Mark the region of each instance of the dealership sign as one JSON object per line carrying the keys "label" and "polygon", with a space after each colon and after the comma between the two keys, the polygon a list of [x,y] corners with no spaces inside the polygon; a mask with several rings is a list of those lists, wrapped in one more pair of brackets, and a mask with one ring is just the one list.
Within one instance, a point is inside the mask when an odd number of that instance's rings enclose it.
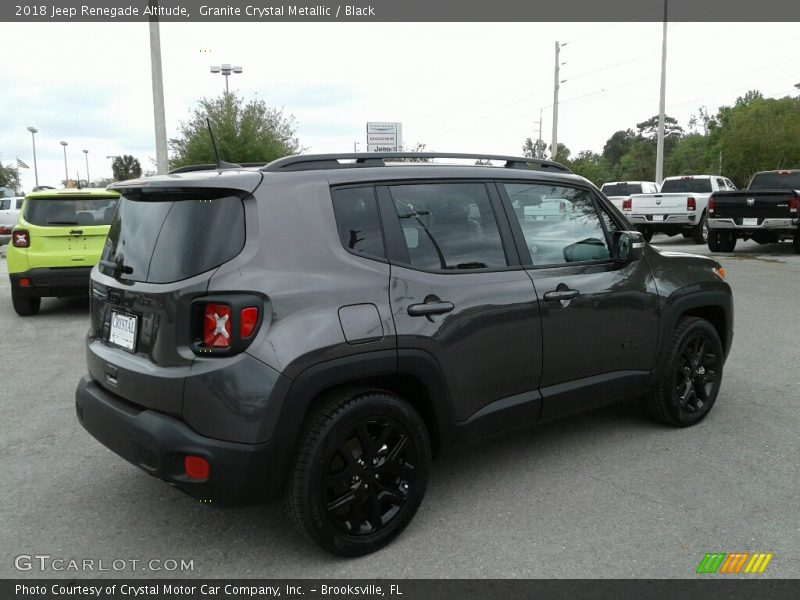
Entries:
{"label": "dealership sign", "polygon": [[367,148],[369,152],[394,152],[402,149],[402,124],[398,122],[367,122]]}

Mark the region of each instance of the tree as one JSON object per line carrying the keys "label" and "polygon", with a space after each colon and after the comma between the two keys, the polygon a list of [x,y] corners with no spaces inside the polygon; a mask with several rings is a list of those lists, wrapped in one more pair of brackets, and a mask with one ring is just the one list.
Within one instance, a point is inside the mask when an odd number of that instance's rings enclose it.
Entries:
{"label": "tree", "polygon": [[534,142],[529,136],[522,147],[523,157],[543,159],[548,145],[541,139],[538,139]]}
{"label": "tree", "polygon": [[11,163],[4,166],[0,162],[0,188],[6,188],[12,190],[15,195],[20,190],[20,183],[19,170],[15,165]]}
{"label": "tree", "polygon": [[577,157],[568,163],[573,172],[588,179],[596,185],[600,186],[602,183],[613,180],[611,166],[602,155],[586,150],[578,153]]}
{"label": "tree", "polygon": [[[557,152],[552,156],[552,160],[565,163],[568,163],[571,152],[564,144],[558,142],[557,147]],[[552,153],[552,144],[549,148]]]}
{"label": "tree", "polygon": [[[657,140],[659,116],[657,115],[637,124],[638,137],[649,141],[656,142]],[[668,139],[679,139],[683,134],[683,129],[678,124],[676,119],[665,115],[664,124],[664,130],[665,146]]]}
{"label": "tree", "polygon": [[301,149],[296,133],[296,122],[293,116],[284,116],[282,110],[268,107],[263,100],[257,99],[247,102],[234,92],[225,93],[221,97],[200,99],[189,120],[180,123],[178,136],[169,142],[172,155],[171,164],[172,168],[193,164],[217,163],[207,126],[206,117],[210,119],[221,158],[226,161],[235,163],[268,162],[284,156],[300,153]]}
{"label": "tree", "polygon": [[115,181],[121,181],[141,177],[142,173],[141,163],[136,158],[131,155],[123,155],[115,157],[112,163],[112,171]]}
{"label": "tree", "polygon": [[631,129],[616,131],[607,141],[604,146],[602,154],[612,167],[618,165],[622,157],[630,150],[633,143],[636,138],[635,134]]}

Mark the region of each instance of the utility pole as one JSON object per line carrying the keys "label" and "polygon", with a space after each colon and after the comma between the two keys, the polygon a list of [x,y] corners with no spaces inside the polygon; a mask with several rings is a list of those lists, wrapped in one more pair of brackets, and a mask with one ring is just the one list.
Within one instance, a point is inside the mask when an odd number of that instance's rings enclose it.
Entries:
{"label": "utility pole", "polygon": [[87,149],[83,149],[83,153],[85,154],[86,163],[87,183],[87,187],[90,187],[90,180],[89,169],[88,156],[89,150]]}
{"label": "utility pole", "polygon": [[661,81],[660,90],[659,113],[656,164],[656,182],[659,186],[663,179],[664,149],[665,117],[666,66],[667,46],[667,8],[668,0],[664,0],[664,9],[662,47]]}
{"label": "utility pole", "polygon": [[[168,170],[167,141],[162,68],[159,21],[156,15],[158,11],[154,10],[149,22],[151,65],[152,87],[154,114],[157,174],[165,174]],[[157,9],[159,0],[150,0],[149,4],[151,8]]]}
{"label": "utility pole", "polygon": [[555,59],[554,82],[553,122],[552,127],[552,134],[551,157],[555,160],[557,156],[557,138],[558,116],[558,101],[560,82],[560,44],[557,40],[555,43]]}
{"label": "utility pole", "polygon": [[38,133],[38,129],[32,126],[27,127],[27,129],[32,135],[33,157],[34,162],[35,182],[36,187],[40,186],[39,185],[37,160],[36,153],[35,138],[35,134]]}

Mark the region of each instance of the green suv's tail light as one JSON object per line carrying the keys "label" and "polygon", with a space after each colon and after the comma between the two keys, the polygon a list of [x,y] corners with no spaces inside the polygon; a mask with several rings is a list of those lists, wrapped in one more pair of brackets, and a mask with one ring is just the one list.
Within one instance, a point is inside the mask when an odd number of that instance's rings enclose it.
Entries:
{"label": "green suv's tail light", "polygon": [[210,303],[205,305],[204,315],[203,338],[203,345],[208,348],[229,348],[231,344],[231,308],[227,305]]}
{"label": "green suv's tail light", "polygon": [[30,239],[29,232],[24,229],[14,229],[12,232],[12,246],[19,248],[26,248],[30,247]]}

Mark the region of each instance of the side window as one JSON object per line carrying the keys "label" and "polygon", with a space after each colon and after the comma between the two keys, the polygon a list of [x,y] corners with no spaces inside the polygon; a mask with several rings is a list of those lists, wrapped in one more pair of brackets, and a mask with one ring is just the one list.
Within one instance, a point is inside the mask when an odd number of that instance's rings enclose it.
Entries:
{"label": "side window", "polygon": [[725,182],[722,178],[716,178],[717,185],[719,190],[726,190],[727,186]]}
{"label": "side window", "polygon": [[610,230],[616,229],[609,215],[604,212],[598,213],[590,193],[586,190],[564,186],[537,183],[527,184],[502,184],[510,201],[520,225],[534,265],[555,265],[609,259],[611,255],[602,219]]}
{"label": "side window", "polygon": [[333,203],[340,239],[345,248],[354,253],[374,258],[386,259],[386,255],[384,241],[378,213],[376,197],[372,186],[355,188],[335,189]]}
{"label": "side window", "polygon": [[0,199],[0,210],[5,210],[9,208],[10,208],[11,199]]}
{"label": "side window", "polygon": [[18,198],[16,205],[16,209],[20,210],[22,206],[24,199],[25,198],[20,198],[19,200]]}
{"label": "side window", "polygon": [[734,190],[738,189],[736,187],[730,180],[726,179],[725,180],[729,190]]}
{"label": "side window", "polygon": [[432,183],[388,186],[390,191],[402,229],[411,265],[420,269],[447,271],[506,267],[507,263],[495,217],[485,185],[481,183]]}

